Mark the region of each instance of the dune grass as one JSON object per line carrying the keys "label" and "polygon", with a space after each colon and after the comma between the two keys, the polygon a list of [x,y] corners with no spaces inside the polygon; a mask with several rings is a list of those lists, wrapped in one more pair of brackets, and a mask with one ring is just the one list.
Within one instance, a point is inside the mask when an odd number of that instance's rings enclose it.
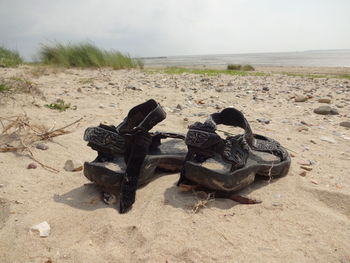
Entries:
{"label": "dune grass", "polygon": [[238,64],[230,64],[228,65],[227,66],[227,70],[241,70],[241,68],[242,66]]}
{"label": "dune grass", "polygon": [[136,68],[143,68],[143,64],[141,60],[131,58],[128,54],[124,54],[118,51],[108,51],[101,49],[97,47],[92,44],[87,43],[79,44],[68,44],[66,45],[58,43],[53,45],[43,45],[40,50],[39,55],[40,62],[46,64],[57,65],[67,67],[95,68],[106,67],[111,67],[115,69]]}
{"label": "dune grass", "polygon": [[169,74],[184,74],[182,73],[197,74],[208,75],[210,76],[222,74],[232,75],[247,76],[265,76],[270,75],[262,72],[250,72],[235,70],[226,70],[206,69],[196,69],[177,67],[168,67],[168,68],[157,70],[148,70],[148,72],[153,73],[157,73],[157,72]]}
{"label": "dune grass", "polygon": [[45,104],[44,106],[50,109],[57,110],[61,112],[71,108],[71,109],[75,110],[78,108],[75,106],[71,106],[71,104],[69,103],[64,102],[64,100],[60,99],[58,99],[54,102],[49,104]]}
{"label": "dune grass", "polygon": [[316,78],[330,78],[343,79],[350,80],[350,75],[348,74],[308,74],[298,73],[282,72],[281,74],[294,77],[299,77],[315,79]]}
{"label": "dune grass", "polygon": [[18,65],[23,63],[23,61],[18,52],[2,47],[0,47],[0,67],[14,67]]}
{"label": "dune grass", "polygon": [[6,85],[8,84],[2,81],[4,80],[0,80],[0,93],[6,93],[11,91],[11,87],[8,85]]}
{"label": "dune grass", "polygon": [[254,67],[248,64],[246,65],[234,64],[230,64],[228,65],[227,66],[227,70],[231,70],[244,71],[254,71],[255,69]]}
{"label": "dune grass", "polygon": [[42,93],[40,89],[31,81],[27,79],[18,77],[12,77],[8,79],[0,79],[0,93],[7,94],[22,93],[26,93],[34,95],[42,95]]}
{"label": "dune grass", "polygon": [[242,68],[243,71],[253,71],[256,69],[254,67],[248,64],[247,65],[243,65]]}

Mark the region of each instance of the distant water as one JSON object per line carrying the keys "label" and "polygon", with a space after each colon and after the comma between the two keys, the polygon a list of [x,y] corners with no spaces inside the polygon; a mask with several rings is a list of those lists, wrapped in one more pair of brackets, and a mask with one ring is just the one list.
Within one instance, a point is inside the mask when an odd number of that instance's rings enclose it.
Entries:
{"label": "distant water", "polygon": [[293,66],[316,67],[350,67],[350,49],[348,50],[336,50],[314,51],[292,52],[270,53],[259,53],[237,54],[215,55],[205,55],[183,56],[156,57],[142,58],[143,61],[146,66],[206,66],[219,67],[225,66],[228,64],[249,64],[257,66]]}

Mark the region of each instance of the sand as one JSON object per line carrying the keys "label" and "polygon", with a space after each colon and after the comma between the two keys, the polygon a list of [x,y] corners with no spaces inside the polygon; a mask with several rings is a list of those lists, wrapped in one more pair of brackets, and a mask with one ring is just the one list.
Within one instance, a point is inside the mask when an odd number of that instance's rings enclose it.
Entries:
{"label": "sand", "polygon": [[[33,161],[29,157],[14,153],[0,153],[0,263],[89,262],[271,262],[350,262],[350,178],[349,174],[350,146],[350,129],[339,126],[340,121],[350,121],[350,81],[345,79],[322,78],[314,79],[274,74],[267,76],[206,76],[186,74],[180,75],[153,74],[136,70],[119,70],[39,69],[29,66],[24,66],[14,69],[0,69],[0,78],[18,77],[28,79],[43,92],[44,98],[27,94],[13,94],[5,98],[1,94],[0,117],[19,115],[25,113],[35,123],[58,128],[83,118],[78,124],[68,128],[72,133],[59,136],[45,143],[49,148],[45,150],[31,148],[36,159],[60,171],[54,174],[39,166],[35,169],[27,169],[27,165]],[[168,174],[150,183],[137,191],[137,200],[130,212],[122,215],[112,206],[107,206],[101,201],[99,192],[83,175],[82,171],[68,172],[63,169],[66,160],[91,161],[97,154],[88,147],[82,138],[85,128],[101,123],[118,124],[133,106],[150,98],[154,98],[164,106],[168,116],[155,130],[185,133],[188,125],[196,121],[204,121],[207,115],[229,106],[233,106],[244,112],[252,127],[253,131],[276,139],[289,149],[292,156],[292,165],[288,176],[269,182],[261,179],[237,194],[261,200],[262,204],[242,205],[230,200],[216,199],[209,202],[194,214],[193,208],[199,199],[192,193],[182,192],[175,186],[179,173]],[[312,111],[323,104],[318,102],[318,98],[331,98],[331,106],[339,111],[339,115],[317,115]],[[43,106],[60,98],[78,108],[60,112]],[[30,231],[30,227],[47,220],[51,228],[50,236],[41,239],[38,234]],[[296,95],[305,95],[310,97],[306,102],[298,103],[292,98]],[[220,129],[236,133],[241,131],[220,125]],[[257,118],[268,119],[270,124],[258,123]],[[312,170],[301,174],[306,163]]]}

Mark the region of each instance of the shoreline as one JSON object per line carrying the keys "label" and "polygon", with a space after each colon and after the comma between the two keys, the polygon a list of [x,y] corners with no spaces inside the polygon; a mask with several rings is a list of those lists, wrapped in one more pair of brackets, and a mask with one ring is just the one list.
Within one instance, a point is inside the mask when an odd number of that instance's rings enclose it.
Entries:
{"label": "shoreline", "polygon": [[[308,74],[317,74],[328,75],[326,74],[333,75],[350,74],[350,67],[319,67],[297,66],[256,66],[252,65],[255,69],[255,71],[249,71],[252,72],[277,73],[285,73]],[[222,66],[200,65],[188,65],[172,66],[168,66],[163,64],[155,65],[149,65],[145,64],[144,69],[156,69],[179,68],[193,69],[212,70],[226,70],[226,66]]]}

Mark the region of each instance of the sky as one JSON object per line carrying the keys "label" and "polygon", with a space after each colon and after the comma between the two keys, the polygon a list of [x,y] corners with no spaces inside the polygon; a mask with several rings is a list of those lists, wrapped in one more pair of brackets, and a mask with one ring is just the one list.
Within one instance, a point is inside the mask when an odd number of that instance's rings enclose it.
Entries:
{"label": "sky", "polygon": [[128,53],[133,56],[163,56],[268,52],[281,52],[332,49],[350,49],[350,0],[181,0],[130,0],[126,1],[116,0],[0,0],[0,45],[16,50],[27,59],[34,58],[42,44],[90,42],[104,49],[113,49]]}

